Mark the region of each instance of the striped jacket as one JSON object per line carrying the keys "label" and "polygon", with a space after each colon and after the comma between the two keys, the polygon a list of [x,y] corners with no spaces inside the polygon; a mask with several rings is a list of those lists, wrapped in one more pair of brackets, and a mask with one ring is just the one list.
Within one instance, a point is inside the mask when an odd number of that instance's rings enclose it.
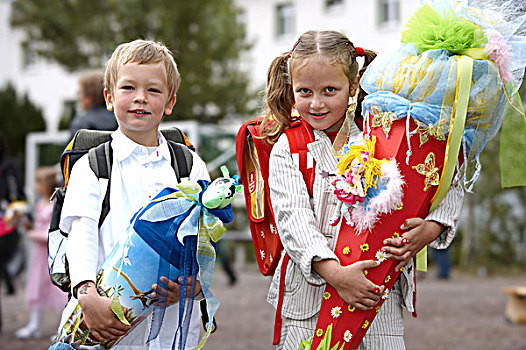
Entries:
{"label": "striped jacket", "polygon": [[[332,142],[323,131],[314,130],[315,141],[307,146],[316,163],[313,197],[310,197],[301,173],[291,154],[287,137],[283,134],[273,147],[269,165],[269,183],[274,212],[279,233],[285,250],[291,257],[287,266],[282,315],[291,319],[302,320],[316,315],[319,311],[326,282],[312,268],[312,262],[327,259],[338,260],[333,250],[340,226],[329,226],[329,219],[334,215],[337,205],[337,200],[330,183],[332,179],[321,173],[335,173],[337,160],[331,153]],[[439,222],[448,228],[438,238],[429,245],[434,248],[444,249],[450,244],[454,237],[463,199],[463,190],[459,185],[451,188],[441,203],[426,219]],[[398,280],[405,305],[410,312],[414,311],[413,296],[415,291],[413,262],[409,262]],[[267,300],[277,308],[279,280],[282,262],[281,260],[272,280]],[[358,140],[363,134],[353,122],[350,136],[350,140]]]}

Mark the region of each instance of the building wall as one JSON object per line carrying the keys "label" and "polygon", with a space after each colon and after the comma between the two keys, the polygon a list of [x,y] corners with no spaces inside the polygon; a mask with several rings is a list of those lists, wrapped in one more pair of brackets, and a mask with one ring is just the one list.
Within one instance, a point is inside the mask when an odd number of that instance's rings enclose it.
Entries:
{"label": "building wall", "polygon": [[10,0],[0,0],[0,89],[9,83],[13,84],[20,95],[27,94],[32,102],[42,109],[45,118],[48,131],[56,131],[62,111],[64,100],[76,100],[77,84],[77,75],[67,72],[58,65],[37,57],[31,65],[25,67],[23,51],[20,45],[23,39],[23,33],[19,30],[14,30],[9,26],[11,9]]}

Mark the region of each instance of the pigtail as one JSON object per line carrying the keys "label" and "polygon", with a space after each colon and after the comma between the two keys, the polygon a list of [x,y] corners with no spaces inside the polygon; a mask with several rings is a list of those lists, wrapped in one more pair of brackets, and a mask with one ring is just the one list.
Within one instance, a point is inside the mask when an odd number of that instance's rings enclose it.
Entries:
{"label": "pigtail", "polygon": [[290,124],[290,114],[293,107],[294,100],[288,64],[290,54],[287,52],[282,54],[273,60],[268,70],[267,77],[266,102],[266,114],[260,128],[262,137],[270,144],[274,144],[282,133]]}
{"label": "pigtail", "polygon": [[[377,55],[375,51],[364,49],[364,63],[362,67],[360,68],[359,73],[360,80],[361,78],[365,72],[369,64],[375,59]],[[361,107],[363,99],[364,99],[367,94],[366,93],[361,87],[361,84],[359,87],[359,91],[357,101],[357,106],[354,114],[360,116],[362,113]]]}

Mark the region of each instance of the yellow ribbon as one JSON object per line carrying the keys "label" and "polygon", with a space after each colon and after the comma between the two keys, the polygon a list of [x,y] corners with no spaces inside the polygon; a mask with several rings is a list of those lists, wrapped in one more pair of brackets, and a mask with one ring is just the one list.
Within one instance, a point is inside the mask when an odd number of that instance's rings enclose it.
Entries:
{"label": "yellow ribbon", "polygon": [[[429,212],[433,211],[448,192],[452,181],[460,149],[463,132],[466,120],[468,103],[470,94],[473,66],[473,58],[466,56],[458,56],[457,73],[457,87],[455,95],[455,101],[449,129],[449,135],[446,146],[443,169],[438,187],[431,201],[431,206]],[[422,271],[427,271],[427,250],[425,246],[416,256],[416,269]]]}

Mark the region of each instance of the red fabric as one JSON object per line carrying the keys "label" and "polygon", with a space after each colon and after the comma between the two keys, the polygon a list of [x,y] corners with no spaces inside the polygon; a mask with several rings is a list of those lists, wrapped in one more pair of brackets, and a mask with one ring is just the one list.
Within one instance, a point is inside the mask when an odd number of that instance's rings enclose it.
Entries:
{"label": "red fabric", "polygon": [[[393,122],[388,140],[381,127],[372,129],[371,136],[376,136],[376,145],[375,158],[382,159],[391,159],[395,158],[406,183],[404,188],[403,209],[395,211],[388,215],[381,215],[372,232],[356,233],[354,228],[346,224],[342,223],[335,251],[342,265],[348,265],[361,260],[375,259],[376,252],[382,248],[384,239],[392,236],[395,232],[402,233],[399,228],[405,219],[413,217],[426,217],[430,206],[430,201],[438,187],[432,186],[425,192],[423,191],[425,176],[418,173],[410,167],[415,165],[425,163],[425,159],[430,152],[435,153],[436,165],[441,175],[443,165],[446,142],[430,138],[428,142],[420,147],[418,135],[411,137],[411,143],[412,155],[408,166],[406,162],[406,152],[408,148],[406,134],[406,118]],[[329,324],[333,324],[331,348],[338,342],[343,343],[344,334],[348,329],[352,334],[352,340],[344,348],[345,350],[357,348],[369,328],[377,313],[376,307],[369,311],[361,311],[357,309],[350,313],[347,305],[339,296],[336,290],[328,284],[325,291],[330,293],[330,299],[323,299],[316,328],[325,331]],[[379,266],[368,271],[367,278],[377,285],[385,285],[390,292],[400,273],[394,271],[398,260],[386,260]],[[332,318],[331,311],[335,307],[340,307],[343,312],[339,318]],[[322,338],[315,335],[313,339],[313,350],[317,347]],[[360,247],[365,243],[369,244],[369,249],[363,253]],[[411,120],[409,130],[415,130],[416,124]],[[345,247],[350,247],[350,253],[346,255],[342,252]],[[366,320],[370,323],[366,328],[362,327]],[[384,300],[381,300],[377,306],[381,306]],[[391,278],[386,282],[387,275]]]}

